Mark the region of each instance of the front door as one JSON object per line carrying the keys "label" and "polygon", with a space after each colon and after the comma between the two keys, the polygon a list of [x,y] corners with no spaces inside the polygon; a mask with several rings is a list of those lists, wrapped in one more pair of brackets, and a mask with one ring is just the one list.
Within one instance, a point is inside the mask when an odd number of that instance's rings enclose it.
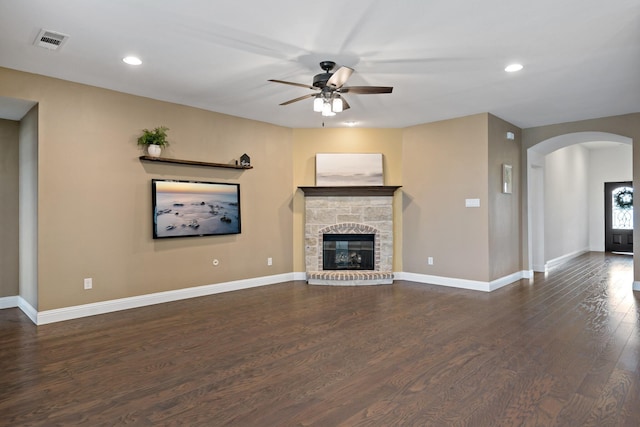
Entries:
{"label": "front door", "polygon": [[605,251],[614,252],[633,252],[633,191],[632,182],[610,182],[605,184]]}

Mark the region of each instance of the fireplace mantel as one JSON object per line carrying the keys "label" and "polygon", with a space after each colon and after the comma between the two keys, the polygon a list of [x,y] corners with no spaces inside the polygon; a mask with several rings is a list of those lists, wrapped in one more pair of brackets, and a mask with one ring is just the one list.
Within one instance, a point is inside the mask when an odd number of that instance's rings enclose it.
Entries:
{"label": "fireplace mantel", "polygon": [[302,190],[306,196],[320,196],[324,197],[331,196],[348,196],[352,197],[357,196],[365,196],[369,197],[374,196],[393,196],[394,192],[402,186],[301,186],[297,188]]}

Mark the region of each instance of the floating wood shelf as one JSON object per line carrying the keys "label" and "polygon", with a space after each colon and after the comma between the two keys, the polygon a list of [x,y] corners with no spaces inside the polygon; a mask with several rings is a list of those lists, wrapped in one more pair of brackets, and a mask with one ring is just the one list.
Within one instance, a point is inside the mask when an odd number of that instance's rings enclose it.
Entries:
{"label": "floating wood shelf", "polygon": [[142,156],[138,157],[142,161],[146,161],[167,163],[199,166],[219,168],[240,169],[240,170],[251,169],[254,167],[250,166],[246,166],[230,164],[226,164],[205,162],[197,161],[176,159],[160,157]]}
{"label": "floating wood shelf", "polygon": [[305,196],[393,196],[394,192],[402,186],[303,186],[299,187],[305,194]]}

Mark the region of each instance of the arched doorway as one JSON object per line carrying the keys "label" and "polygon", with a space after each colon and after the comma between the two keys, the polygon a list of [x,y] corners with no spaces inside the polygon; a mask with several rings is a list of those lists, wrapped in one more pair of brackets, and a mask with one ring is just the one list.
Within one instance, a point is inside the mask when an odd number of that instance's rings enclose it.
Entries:
{"label": "arched doorway", "polygon": [[[593,132],[576,132],[559,135],[544,140],[530,147],[526,151],[527,196],[528,264],[533,271],[544,272],[548,266],[550,256],[545,250],[545,235],[545,190],[544,173],[545,157],[556,151],[576,144],[591,143],[598,141],[609,141],[615,143],[632,144],[632,139],[621,135],[605,132]],[[604,231],[604,209],[602,209],[602,227]],[[568,259],[576,255],[570,252],[565,255]]]}

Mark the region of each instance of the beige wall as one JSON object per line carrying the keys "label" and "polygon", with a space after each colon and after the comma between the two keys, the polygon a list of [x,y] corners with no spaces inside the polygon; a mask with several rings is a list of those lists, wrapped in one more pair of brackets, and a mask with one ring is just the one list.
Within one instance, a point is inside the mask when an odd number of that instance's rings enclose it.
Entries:
{"label": "beige wall", "polygon": [[18,263],[19,228],[18,157],[18,146],[19,122],[7,120],[0,120],[0,297],[13,296],[18,295],[19,286]]}
{"label": "beige wall", "polygon": [[[488,114],[470,116],[411,127],[404,130],[403,173],[403,263],[405,272],[482,281],[490,281],[489,260],[489,240],[488,219],[489,215],[488,186]],[[480,198],[480,208],[465,208],[466,198]],[[434,258],[434,265],[427,265],[428,256]]]}
{"label": "beige wall", "polygon": [[[38,220],[38,311],[156,292],[292,272],[292,133],[290,129],[272,125],[5,69],[0,69],[0,96],[33,100],[39,103]],[[241,184],[242,235],[156,240],[151,238],[151,205],[150,184],[151,178],[163,178],[231,182]],[[227,164],[244,153],[250,154],[255,169],[243,171],[139,162],[138,157],[141,153],[135,142],[142,128],[168,125],[171,144],[166,156]],[[83,291],[84,277],[93,277],[93,290]],[[221,260],[218,267],[211,266],[214,258]],[[267,266],[267,257],[273,257],[273,266]]]}
{"label": "beige wall", "polygon": [[38,164],[39,107],[35,105],[20,121],[19,142],[19,207],[20,211],[19,248],[19,254],[20,296],[34,308],[38,309]]}
{"label": "beige wall", "polygon": [[38,309],[38,121],[38,105],[35,105],[20,121],[20,134],[18,138],[20,146],[19,164],[20,174],[20,239],[20,296],[34,308]]}
{"label": "beige wall", "polygon": [[[293,129],[293,167],[294,217],[294,238],[293,242],[294,250],[294,272],[305,272],[304,249],[304,195],[298,186],[315,186],[315,153],[383,153],[384,185],[402,185],[402,129],[348,129]],[[394,197],[394,258],[393,267],[394,271],[402,271],[402,243],[401,239],[402,221],[402,189],[398,189]]]}
{"label": "beige wall", "polygon": [[[605,132],[630,137],[633,141],[633,175],[634,187],[638,187],[640,182],[640,113],[623,115],[573,122],[531,128],[523,130],[523,164],[526,164],[527,150],[539,143],[554,137],[579,132]],[[640,261],[634,256],[634,281],[640,281]],[[640,209],[634,209],[634,223],[640,224]],[[640,241],[640,227],[635,227],[633,237],[636,242]],[[523,253],[524,262],[528,264],[528,251]],[[528,194],[523,194],[525,201]],[[522,176],[526,181],[526,173]],[[527,227],[523,227],[525,234]]]}
{"label": "beige wall", "polygon": [[20,286],[20,296],[34,308],[38,310],[38,125],[39,121],[38,105],[35,105],[20,121],[20,134],[19,138],[20,150],[19,162],[20,174]]}
{"label": "beige wall", "polygon": [[[521,209],[521,129],[495,116],[488,114],[488,161],[489,165],[488,176],[489,230],[490,280],[495,280],[522,270]],[[512,166],[513,179],[512,194],[506,194],[502,192],[502,164],[508,164]],[[505,137],[508,131],[514,133],[514,140],[510,140]]]}

